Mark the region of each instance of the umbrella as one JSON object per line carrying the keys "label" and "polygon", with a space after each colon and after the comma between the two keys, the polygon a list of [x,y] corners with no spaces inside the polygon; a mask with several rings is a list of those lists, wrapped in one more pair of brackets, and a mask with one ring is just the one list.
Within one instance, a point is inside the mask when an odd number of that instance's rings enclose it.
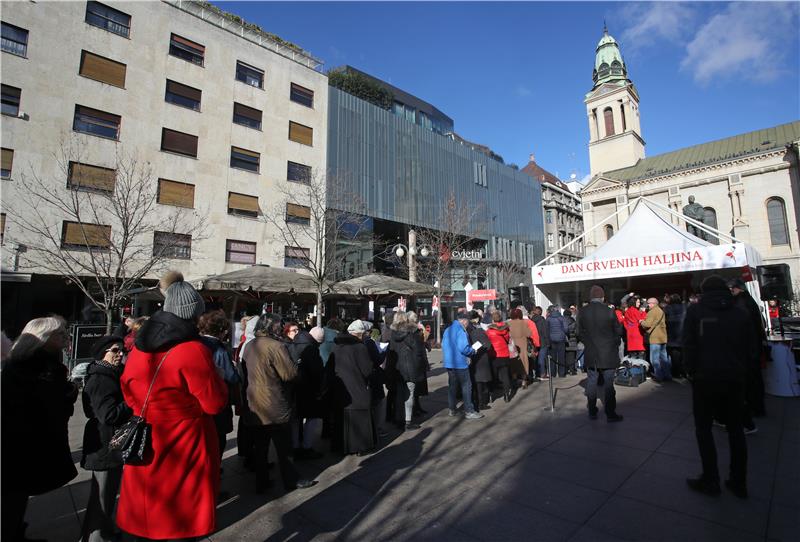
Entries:
{"label": "umbrella", "polygon": [[394,277],[377,274],[370,274],[336,283],[332,289],[333,293],[355,295],[386,295],[390,294],[409,295],[432,295],[436,290],[431,286]]}
{"label": "umbrella", "polygon": [[193,282],[198,290],[226,290],[281,293],[314,294],[318,288],[310,276],[288,269],[271,267],[264,265],[254,265],[249,267],[226,273],[207,277]]}

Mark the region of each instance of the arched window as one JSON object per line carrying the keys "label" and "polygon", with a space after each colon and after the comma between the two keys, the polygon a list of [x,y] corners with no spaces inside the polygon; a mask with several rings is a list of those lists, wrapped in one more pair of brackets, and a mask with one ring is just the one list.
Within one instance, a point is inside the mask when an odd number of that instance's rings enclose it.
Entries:
{"label": "arched window", "polygon": [[615,134],[614,126],[614,122],[612,109],[609,107],[604,110],[605,132],[605,136],[610,136]]}
{"label": "arched window", "polygon": [[627,129],[626,117],[625,112],[624,104],[620,104],[620,111],[622,122],[622,132],[625,132]]}
{"label": "arched window", "polygon": [[771,241],[772,246],[789,244],[789,237],[786,217],[785,204],[781,198],[774,197],[767,200],[766,204]]}
{"label": "arched window", "polygon": [[609,240],[613,237],[614,233],[614,229],[612,225],[606,225],[605,228],[606,236],[607,240]]}
{"label": "arched window", "polygon": [[[708,226],[716,230],[718,227],[717,217],[715,209],[711,207],[704,207],[704,215],[703,222]],[[717,236],[706,233],[707,241],[713,244],[719,244],[719,239]]]}

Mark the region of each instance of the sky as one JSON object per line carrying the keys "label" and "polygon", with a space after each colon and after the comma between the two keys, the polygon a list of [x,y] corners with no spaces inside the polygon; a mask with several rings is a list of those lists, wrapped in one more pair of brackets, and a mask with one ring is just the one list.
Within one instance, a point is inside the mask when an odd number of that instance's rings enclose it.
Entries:
{"label": "sky", "polygon": [[588,123],[583,99],[590,90],[595,51],[605,20],[610,34],[618,40],[630,77],[639,92],[642,132],[648,156],[800,119],[800,3],[653,2],[649,3],[565,2],[213,2],[218,6],[293,42],[325,62],[325,70],[347,64],[386,81],[430,103],[455,120],[455,131],[470,141],[487,145],[509,162],[524,166],[533,152],[539,165],[564,179],[588,179]]}

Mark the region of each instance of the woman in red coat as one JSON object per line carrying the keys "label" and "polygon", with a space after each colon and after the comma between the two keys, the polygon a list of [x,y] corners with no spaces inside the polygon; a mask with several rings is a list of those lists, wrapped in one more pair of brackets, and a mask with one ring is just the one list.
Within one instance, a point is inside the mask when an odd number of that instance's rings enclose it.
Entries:
{"label": "woman in red coat", "polygon": [[645,350],[643,337],[640,325],[640,322],[646,318],[646,314],[641,308],[641,299],[637,296],[628,300],[628,307],[624,314],[625,318],[624,325],[626,331],[627,341],[627,348],[629,355],[636,358],[643,359]]}
{"label": "woman in red coat", "polygon": [[[161,281],[161,288],[165,295],[163,310],[156,313],[142,326],[136,338],[135,347],[129,356],[121,380],[121,387],[126,402],[133,410],[134,415],[140,415],[148,388],[154,380],[144,418],[152,427],[152,460],[145,465],[124,465],[117,521],[120,528],[133,535],[150,539],[173,539],[206,536],[215,529],[216,498],[219,486],[220,460],[215,424],[212,416],[223,409],[228,399],[228,388],[215,370],[210,351],[199,339],[195,322],[204,310],[203,300],[179,273],[170,273]],[[156,368],[163,362],[156,376]]]}
{"label": "woman in red coat", "polygon": [[502,321],[502,316],[499,310],[492,314],[493,323],[488,328],[486,332],[494,351],[495,357],[493,361],[493,367],[498,379],[502,382],[505,402],[509,402],[511,397],[511,381],[509,363],[510,353],[509,349],[510,331],[508,325]]}

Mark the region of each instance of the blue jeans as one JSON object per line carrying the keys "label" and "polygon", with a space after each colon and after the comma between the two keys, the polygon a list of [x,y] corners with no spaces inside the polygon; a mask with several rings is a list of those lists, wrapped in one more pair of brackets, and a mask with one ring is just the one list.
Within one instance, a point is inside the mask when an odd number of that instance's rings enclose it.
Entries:
{"label": "blue jeans", "polygon": [[457,402],[457,393],[460,386],[464,409],[466,413],[474,412],[475,410],[472,400],[472,384],[468,368],[463,369],[447,369],[448,375],[448,401],[450,410],[455,410]]}
{"label": "blue jeans", "polygon": [[667,353],[666,344],[650,344],[650,359],[656,379],[661,380],[671,380],[671,363]]}
{"label": "blue jeans", "polygon": [[541,346],[538,354],[537,365],[537,376],[540,377],[544,376],[550,370],[546,366],[546,362],[549,349],[549,346]]}

